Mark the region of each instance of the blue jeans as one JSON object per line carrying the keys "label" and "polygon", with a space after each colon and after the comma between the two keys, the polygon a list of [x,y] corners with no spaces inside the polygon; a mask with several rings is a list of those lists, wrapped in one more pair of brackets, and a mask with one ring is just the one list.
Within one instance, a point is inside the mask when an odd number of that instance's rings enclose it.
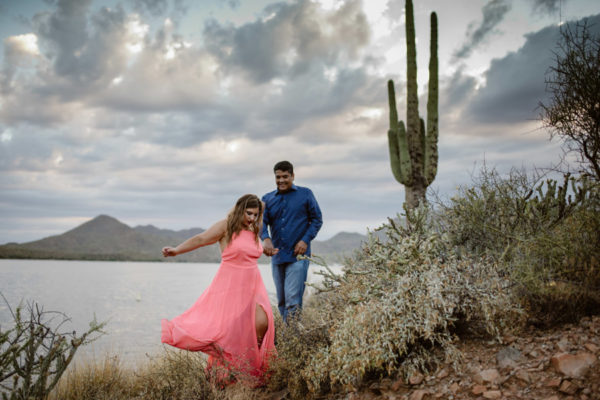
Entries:
{"label": "blue jeans", "polygon": [[272,273],[276,289],[278,302],[278,307],[284,321],[287,321],[288,316],[292,316],[300,311],[302,307],[302,299],[305,288],[309,264],[309,260],[300,260],[295,262],[281,263],[272,263]]}

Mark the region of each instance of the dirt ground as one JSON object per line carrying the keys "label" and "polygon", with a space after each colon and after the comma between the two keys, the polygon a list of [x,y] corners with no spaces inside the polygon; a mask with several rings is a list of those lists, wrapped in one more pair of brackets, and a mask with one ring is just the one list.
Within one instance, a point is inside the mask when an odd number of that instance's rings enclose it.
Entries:
{"label": "dirt ground", "polygon": [[361,399],[399,399],[418,400],[441,399],[538,399],[549,400],[600,399],[600,316],[583,318],[579,323],[565,325],[549,330],[530,329],[518,337],[508,336],[503,338],[502,343],[477,340],[463,341],[458,345],[464,356],[463,366],[460,371],[456,371],[450,366],[443,366],[430,376],[413,375],[408,381],[400,380],[385,380],[373,384],[369,389],[345,395],[341,397],[348,400]]}

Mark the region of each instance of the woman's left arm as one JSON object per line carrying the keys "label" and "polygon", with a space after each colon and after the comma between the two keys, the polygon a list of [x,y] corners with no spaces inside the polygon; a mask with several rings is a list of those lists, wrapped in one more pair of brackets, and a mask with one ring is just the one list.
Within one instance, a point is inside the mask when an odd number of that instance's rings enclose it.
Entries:
{"label": "woman's left arm", "polygon": [[224,236],[226,229],[226,220],[221,220],[213,225],[205,231],[188,239],[175,247],[163,247],[162,252],[164,257],[174,256],[192,251],[198,248],[216,243],[218,241]]}

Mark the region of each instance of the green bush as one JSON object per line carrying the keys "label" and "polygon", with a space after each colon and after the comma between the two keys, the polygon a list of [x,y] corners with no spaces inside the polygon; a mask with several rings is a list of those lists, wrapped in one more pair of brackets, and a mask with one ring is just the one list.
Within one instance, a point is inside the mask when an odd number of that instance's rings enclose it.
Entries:
{"label": "green bush", "polygon": [[472,185],[460,188],[459,193],[442,207],[441,227],[448,233],[451,244],[468,253],[487,256],[495,260],[502,273],[511,279],[519,294],[519,300],[528,311],[532,322],[547,325],[576,320],[580,317],[600,310],[600,270],[598,266],[600,251],[600,191],[598,183],[582,177],[576,179],[565,173],[561,183],[552,179],[541,180],[538,176],[528,176],[524,171],[513,169],[505,178],[496,171],[484,168]]}

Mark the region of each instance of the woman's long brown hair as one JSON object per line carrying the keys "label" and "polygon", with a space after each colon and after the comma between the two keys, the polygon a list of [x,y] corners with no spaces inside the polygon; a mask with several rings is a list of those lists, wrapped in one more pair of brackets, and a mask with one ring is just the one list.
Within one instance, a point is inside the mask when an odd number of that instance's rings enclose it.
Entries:
{"label": "woman's long brown hair", "polygon": [[244,227],[242,223],[246,209],[251,208],[258,208],[259,211],[256,219],[251,226],[247,227],[254,232],[256,241],[258,244],[260,231],[262,226],[262,220],[264,208],[261,200],[255,194],[246,194],[238,199],[233,210],[231,210],[227,217],[227,227],[225,235],[225,245],[227,246],[231,241],[234,234],[239,234]]}

